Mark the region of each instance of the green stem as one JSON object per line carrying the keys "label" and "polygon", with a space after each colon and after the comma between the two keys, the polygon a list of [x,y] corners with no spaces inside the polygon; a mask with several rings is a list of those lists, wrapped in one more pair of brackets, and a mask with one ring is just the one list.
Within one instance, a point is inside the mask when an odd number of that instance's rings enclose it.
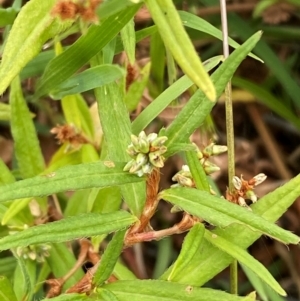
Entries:
{"label": "green stem", "polygon": [[[227,139],[228,155],[228,171],[229,191],[232,192],[233,186],[232,180],[235,175],[235,168],[234,145],[234,137],[233,116],[232,101],[231,84],[229,81],[225,89],[225,100],[226,122]],[[225,59],[229,56],[228,35],[227,17],[226,8],[226,0],[220,0],[221,14],[222,25],[223,41],[223,51]],[[238,294],[238,264],[236,260],[231,263],[230,270],[230,285],[232,294]]]}

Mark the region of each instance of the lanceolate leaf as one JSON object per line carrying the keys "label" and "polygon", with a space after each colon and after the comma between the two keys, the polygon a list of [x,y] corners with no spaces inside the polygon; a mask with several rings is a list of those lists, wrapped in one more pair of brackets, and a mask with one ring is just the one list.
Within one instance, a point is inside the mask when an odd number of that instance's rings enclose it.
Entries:
{"label": "lanceolate leaf", "polygon": [[170,51],[181,68],[189,77],[205,94],[210,101],[215,102],[216,98],[216,94],[214,86],[208,74],[204,69],[200,59],[194,48],[194,47],[183,26],[177,11],[172,0],[146,0],[145,2],[150,12],[152,17],[158,28],[158,30],[166,46]]}
{"label": "lanceolate leaf", "polygon": [[86,70],[81,73],[75,75],[65,81],[56,87],[55,90],[50,92],[50,96],[54,99],[60,99],[65,96],[84,92],[116,81],[125,75],[125,71],[121,68],[116,65],[110,65],[106,64],[108,65],[103,65],[92,68]]}
{"label": "lanceolate leaf", "polygon": [[129,226],[135,222],[136,218],[125,211],[117,211],[112,213],[106,213],[102,214],[96,213],[91,213],[74,216],[54,222],[40,225],[29,228],[23,231],[0,239],[0,250],[6,250],[12,248],[26,246],[33,244],[38,244],[54,242],[61,242],[86,237],[94,236],[102,234],[107,234]]}
{"label": "lanceolate leaf", "polygon": [[223,251],[230,255],[249,268],[255,273],[272,288],[280,295],[286,296],[286,292],[282,289],[278,282],[274,279],[272,275],[259,261],[254,258],[246,251],[232,243],[221,237],[216,235],[209,231],[205,229],[205,239]]}
{"label": "lanceolate leaf", "polygon": [[109,161],[105,161],[103,162],[96,162],[64,167],[54,172],[20,181],[16,182],[12,184],[6,185],[0,187],[0,201],[4,201],[28,197],[40,196],[44,196],[69,190],[76,190],[88,188],[114,186],[143,181],[144,179],[126,172],[123,172],[124,163],[116,163]]}
{"label": "lanceolate leaf", "polygon": [[94,276],[93,283],[97,286],[101,286],[109,277],[112,273],[114,269],[114,267],[121,253],[123,247],[125,232],[126,234],[126,230],[122,230],[120,231],[115,233],[114,237],[112,239],[108,245],[104,253],[101,258],[100,264]]}
{"label": "lanceolate leaf", "polygon": [[[183,76],[162,93],[153,101],[148,105],[146,109],[142,111],[132,123],[132,131],[136,136],[140,132],[148,125],[173,101],[185,91],[193,85],[193,83],[186,75]],[[217,66],[222,60],[222,56],[217,56],[207,60],[203,63],[204,67],[207,72],[211,70]]]}
{"label": "lanceolate leaf", "polygon": [[[158,280],[132,280],[130,281],[117,281],[103,286],[103,289],[110,291],[116,296],[118,301],[139,301],[143,300],[152,301],[183,301],[187,300],[192,301],[214,301],[218,300],[235,301],[243,300],[245,298],[240,297],[216,290],[205,288],[194,287],[189,285],[184,285],[173,282],[170,282]],[[252,298],[248,300],[256,300]],[[101,290],[100,295],[101,297]]]}
{"label": "lanceolate leaf", "polygon": [[[197,254],[193,259],[193,263],[187,266],[182,273],[179,282],[200,286],[207,282],[230,264],[233,258],[216,247],[205,241],[204,240],[202,251]],[[260,216],[270,222],[275,222],[300,195],[300,176],[297,176],[286,184],[265,196],[252,206],[253,213]],[[220,236],[234,244],[244,249],[250,245],[262,235],[242,225],[232,225],[224,229],[218,229],[211,231],[216,235]],[[169,271],[164,275],[164,279],[166,278],[169,272]]]}
{"label": "lanceolate leaf", "polygon": [[23,6],[15,21],[11,30],[4,49],[0,69],[0,95],[4,92],[12,80],[32,58],[38,54],[45,42],[67,28],[71,25],[71,21],[67,21],[63,22],[51,15],[51,10],[57,1],[58,0],[49,0],[45,1],[35,0],[31,0]]}
{"label": "lanceolate leaf", "polygon": [[12,286],[9,280],[4,276],[0,276],[0,300],[3,301],[17,301],[17,299],[12,287]]}
{"label": "lanceolate leaf", "polygon": [[39,97],[50,92],[52,90],[59,84],[66,80],[98,53],[99,53],[104,46],[116,36],[119,32],[130,20],[134,15],[140,6],[141,5],[134,5],[106,19],[99,25],[92,25],[88,30],[86,34],[81,37],[69,48],[50,62],[45,71],[37,88],[35,97]]}
{"label": "lanceolate leaf", "polygon": [[42,172],[44,168],[44,161],[39,144],[36,131],[28,108],[25,100],[23,96],[19,78],[17,76],[13,81],[11,87],[10,95],[11,117],[11,128],[14,141],[15,154],[18,161],[18,166],[20,170],[21,174],[23,178],[27,178],[32,177]]}
{"label": "lanceolate leaf", "polygon": [[177,275],[181,275],[182,272],[184,268],[187,264],[191,264],[194,256],[197,252],[201,252],[201,247],[203,239],[205,229],[203,224],[199,223],[193,226],[193,227],[186,236],[183,243],[180,253],[177,259],[172,267],[171,271],[168,277],[168,281],[173,281],[175,280]]}
{"label": "lanceolate leaf", "polygon": [[[178,11],[179,15],[185,27],[193,28],[193,29],[201,31],[206,33],[221,40],[223,39],[222,31],[217,28],[211,24],[207,21],[201,18],[200,17],[186,11]],[[235,48],[239,47],[240,45],[232,39],[230,37],[228,41],[229,45]],[[260,58],[255,55],[251,53],[248,55],[259,61],[263,62]]]}
{"label": "lanceolate leaf", "polygon": [[189,213],[205,220],[214,225],[225,228],[231,224],[241,224],[255,231],[259,231],[273,238],[286,243],[291,243],[295,244],[299,243],[300,238],[290,232],[286,231],[274,224],[269,222],[263,218],[244,208],[231,203],[224,199],[212,195],[206,191],[202,191],[192,188],[185,188],[181,188],[169,189],[161,192],[160,197],[178,206]]}
{"label": "lanceolate leaf", "polygon": [[[194,131],[198,127],[203,123],[206,117],[210,112],[214,105],[211,101],[206,98],[203,92],[198,90],[191,98],[186,105],[178,115],[176,119],[172,123],[167,130],[167,135],[169,138],[167,142],[167,146],[173,143],[177,143],[185,141]],[[242,45],[235,50],[214,73],[211,77],[216,86],[217,97],[219,97],[223,91],[226,85],[241,62],[254,47],[262,35],[260,31],[251,37]]]}
{"label": "lanceolate leaf", "polygon": [[[95,93],[98,105],[98,109],[105,140],[107,144],[109,159],[114,160],[120,160],[129,162],[130,158],[126,151],[127,147],[130,143],[130,135],[131,135],[129,115],[125,104],[123,100],[124,94],[120,91],[120,87],[115,84],[112,84],[96,89]],[[121,187],[124,198],[130,209],[137,216],[141,214],[145,201],[146,196],[145,183],[141,183],[133,185],[132,184]]]}

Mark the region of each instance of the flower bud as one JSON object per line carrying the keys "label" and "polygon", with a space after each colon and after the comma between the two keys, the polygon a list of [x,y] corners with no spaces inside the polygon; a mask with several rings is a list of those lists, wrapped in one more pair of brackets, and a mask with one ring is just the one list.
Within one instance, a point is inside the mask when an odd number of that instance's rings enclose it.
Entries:
{"label": "flower bud", "polygon": [[150,148],[149,142],[145,139],[140,139],[139,148],[139,149],[142,153],[147,154],[149,151],[149,146]]}
{"label": "flower bud", "polygon": [[234,176],[232,180],[233,186],[237,189],[235,190],[240,190],[242,186],[242,182],[241,179],[236,176]]}
{"label": "flower bud", "polygon": [[151,142],[151,146],[155,147],[159,147],[163,146],[163,145],[168,139],[168,137],[164,136],[160,136],[162,137],[158,137],[153,141]]}
{"label": "flower bud", "polygon": [[125,166],[123,169],[123,171],[129,171],[134,164],[135,164],[135,160],[130,160]]}
{"label": "flower bud", "polygon": [[151,144],[157,137],[158,135],[155,133],[150,133],[147,137],[147,141]]}
{"label": "flower bud", "polygon": [[267,177],[264,173],[261,173],[257,175],[253,178],[255,181],[255,186],[259,185],[260,184],[265,181]]}
{"label": "flower bud", "polygon": [[160,155],[159,151],[155,152],[150,152],[149,155],[149,159],[152,165],[153,165],[158,168],[162,168],[164,165],[164,157]]}
{"label": "flower bud", "polygon": [[212,173],[220,170],[220,168],[216,165],[208,161],[205,161],[204,165],[204,169],[207,175],[213,174]]}

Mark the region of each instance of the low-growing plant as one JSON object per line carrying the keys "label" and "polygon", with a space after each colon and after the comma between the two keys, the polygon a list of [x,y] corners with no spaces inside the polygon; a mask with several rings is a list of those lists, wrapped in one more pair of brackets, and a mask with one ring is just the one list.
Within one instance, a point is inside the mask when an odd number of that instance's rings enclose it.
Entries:
{"label": "low-growing plant", "polygon": [[[263,265],[245,250],[263,234],[286,244],[298,244],[300,238],[274,224],[300,194],[299,175],[281,187],[257,200],[254,188],[267,178],[264,174],[253,175],[252,180],[230,175],[227,194],[222,198],[210,184],[209,175],[219,169],[210,159],[228,150],[226,146],[209,143],[204,147],[197,146],[189,140],[195,130],[202,126],[239,65],[247,55],[259,60],[252,52],[262,33],[258,32],[251,36],[241,46],[229,38],[229,44],[236,49],[227,57],[217,56],[202,63],[183,26],[190,27],[221,39],[222,32],[202,19],[188,12],[177,11],[171,0],[147,0],[143,1],[115,0],[106,1],[92,0],[31,0],[21,7],[21,1],[15,0],[12,8],[1,9],[2,21],[1,26],[5,26],[2,60],[0,67],[0,94],[4,93],[9,86],[9,104],[1,104],[1,119],[9,121],[14,142],[15,167],[13,172],[0,160],[0,207],[1,227],[0,250],[4,251],[0,258],[0,299],[13,301],[45,299],[62,300],[210,300],[256,300],[255,292],[243,297],[225,292],[201,287],[208,281],[236,260],[259,277],[277,293],[284,296],[285,291]],[[174,262],[158,279],[140,280],[120,261],[121,251],[142,242],[157,240],[187,231],[180,253]],[[28,103],[45,106],[50,97],[60,103],[65,120],[51,129],[61,145],[48,163],[44,160]],[[190,97],[171,124],[155,133],[149,132],[149,126],[163,110],[188,89]],[[167,229],[153,230],[150,223],[159,203],[166,201],[173,205],[172,212],[183,212],[181,221]],[[176,152],[184,155],[186,163],[173,177],[174,185],[159,192],[161,168]],[[140,71],[135,63],[136,43],[151,35],[152,56],[163,59],[145,66]],[[150,71],[162,81],[151,89],[155,99],[132,121],[129,114],[135,110],[148,83]],[[146,6],[155,24],[135,31],[134,17],[142,6]],[[23,80],[38,76],[32,94],[25,93],[22,84]],[[94,92],[95,103],[89,107],[81,94],[87,91]],[[123,65],[112,64],[114,57],[121,52],[127,54]],[[167,62],[169,86],[164,90],[165,57]],[[75,43],[62,41],[72,34],[78,34]],[[82,266],[88,261],[93,266],[84,273]],[[178,68],[184,75],[177,79]],[[245,200],[251,200],[254,204],[249,207]],[[214,226],[213,230],[206,228],[207,223]]]}

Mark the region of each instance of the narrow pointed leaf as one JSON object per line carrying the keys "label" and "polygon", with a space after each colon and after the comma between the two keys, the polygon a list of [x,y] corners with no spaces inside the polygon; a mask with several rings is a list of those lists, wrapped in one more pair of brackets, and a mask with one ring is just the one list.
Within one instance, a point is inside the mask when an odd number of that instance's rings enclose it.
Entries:
{"label": "narrow pointed leaf", "polygon": [[168,277],[168,281],[174,281],[175,278],[176,280],[176,276],[181,274],[183,270],[186,265],[192,263],[192,260],[196,252],[201,252],[201,246],[204,235],[205,229],[203,224],[199,223],[195,225],[194,225],[186,236],[183,243],[180,253],[177,259],[172,267],[172,269]]}
{"label": "narrow pointed leaf", "polygon": [[[174,282],[170,282],[158,280],[134,280],[130,281],[118,281],[103,286],[104,289],[113,293],[119,301],[129,301],[127,300],[136,301],[144,300],[151,301],[187,301],[185,300],[194,301],[214,301],[218,300],[235,301],[243,300],[243,298],[220,291],[207,288],[202,288],[179,284]],[[250,300],[256,300],[251,298]]]}
{"label": "narrow pointed leaf", "polygon": [[[181,276],[179,282],[201,286],[223,270],[231,263],[232,257],[228,255],[208,242],[204,241],[203,244],[203,251],[198,253],[193,259],[193,263],[187,266]],[[263,197],[255,204],[251,206],[254,213],[269,221],[274,223],[300,195],[300,176],[297,176],[281,187]],[[244,249],[248,247],[262,235],[258,232],[254,232],[249,228],[242,225],[232,225],[224,229],[217,229],[212,231],[214,234],[219,235],[231,242]],[[165,280],[169,272],[168,270],[164,276]]]}
{"label": "narrow pointed leaf", "polygon": [[[95,93],[98,105],[98,111],[104,135],[108,150],[110,160],[122,160],[127,162],[131,159],[127,153],[126,150],[130,142],[130,138],[131,132],[129,114],[123,99],[124,97],[118,85],[114,84],[112,84],[96,89]],[[146,195],[145,183],[131,184],[121,187],[121,190],[125,201],[133,213],[138,216],[140,215],[144,206]]]}
{"label": "narrow pointed leaf", "polygon": [[93,282],[96,286],[100,286],[109,278],[113,271],[117,261],[121,253],[123,247],[126,230],[122,230],[117,232],[116,232],[112,239],[108,245],[104,253],[101,257],[100,265],[94,275]]}
{"label": "narrow pointed leaf", "polygon": [[17,298],[14,292],[11,284],[9,280],[4,276],[0,276],[0,300],[3,301],[17,301]]}
{"label": "narrow pointed leaf", "polygon": [[210,188],[209,183],[207,179],[207,176],[204,169],[199,160],[195,151],[189,151],[185,153],[186,155],[186,159],[197,189],[201,190],[210,191]]}
{"label": "narrow pointed leaf", "polygon": [[[211,24],[207,21],[203,19],[198,16],[193,14],[186,11],[178,11],[178,13],[185,27],[193,28],[193,29],[204,32],[212,36],[217,38],[222,41],[223,39],[223,35],[221,30]],[[229,37],[228,41],[229,45],[233,47],[233,48],[237,48],[241,45],[239,44]],[[262,59],[251,53],[249,53],[249,56],[263,63]]]}
{"label": "narrow pointed leaf", "polygon": [[93,140],[94,138],[94,128],[93,123],[89,109],[89,108],[84,99],[79,93],[74,95],[66,96],[61,100],[61,104],[67,124],[73,124],[79,131],[83,131],[83,133]]}
{"label": "narrow pointed leaf", "polygon": [[0,103],[0,122],[1,120],[3,121],[7,121],[11,119],[11,112],[10,105],[4,103]]}
{"label": "narrow pointed leaf", "polygon": [[102,22],[101,25],[92,25],[85,34],[77,40],[74,44],[61,54],[53,59],[48,65],[37,88],[36,95],[37,98],[48,93],[72,75],[81,67],[92,59],[96,54],[100,52],[102,48],[114,38],[119,32],[130,20],[134,15],[140,6],[141,5],[134,5],[114,15],[109,17]]}
{"label": "narrow pointed leaf", "polygon": [[197,53],[183,26],[175,6],[171,0],[146,0],[145,2],[150,13],[166,46],[170,51],[181,68],[189,77],[205,94],[211,101],[215,102],[216,98],[216,94],[214,86],[208,74],[205,70]]}
{"label": "narrow pointed leaf", "polygon": [[50,92],[50,96],[54,99],[60,99],[65,96],[68,95],[76,94],[91,90],[98,87],[114,82],[119,79],[125,75],[125,70],[115,65],[107,65],[109,64],[90,68],[84,71],[71,77],[57,86],[54,90]]}
{"label": "narrow pointed leaf", "polygon": [[229,202],[225,199],[214,196],[207,192],[198,190],[193,188],[173,188],[161,192],[160,197],[167,200],[193,215],[203,219],[216,226],[225,228],[231,224],[241,224],[253,230],[251,231],[258,231],[285,243],[291,243],[295,244],[299,243],[300,238],[294,234],[285,230],[244,208]]}
{"label": "narrow pointed leaf", "polygon": [[0,202],[15,199],[38,196],[44,196],[64,191],[98,187],[116,186],[130,183],[143,181],[144,179],[126,172],[123,172],[124,163],[114,163],[110,161],[99,162],[96,162],[64,167],[54,172],[20,181],[16,182],[12,184],[6,185],[0,187]]}
{"label": "narrow pointed leaf", "polygon": [[135,35],[134,20],[132,19],[125,25],[121,31],[121,36],[124,47],[124,49],[126,53],[130,64],[133,65],[135,61],[135,54],[136,42]]}
{"label": "narrow pointed leaf", "polygon": [[48,40],[69,27],[73,23],[70,21],[63,22],[50,14],[51,10],[57,1],[58,0],[49,0],[45,1],[35,0],[31,0],[23,6],[14,23],[11,30],[4,49],[0,69],[0,94],[2,94],[6,89],[15,76],[19,73],[28,62],[39,53],[44,43]]}
{"label": "narrow pointed leaf", "polygon": [[[166,144],[167,146],[173,143],[177,143],[185,141],[195,130],[198,127],[203,123],[206,117],[211,111],[214,105],[209,99],[207,99],[202,91],[198,90],[191,98],[172,123],[167,130],[167,135],[169,138]],[[217,95],[218,98],[223,91],[226,85],[241,62],[254,47],[261,37],[262,32],[257,32],[244,43],[244,44],[237,48],[211,76],[212,79],[215,84]],[[166,158],[168,155],[166,152]]]}
{"label": "narrow pointed leaf", "polygon": [[14,177],[7,166],[6,165],[0,157],[0,185],[7,184],[9,184],[15,182],[15,178]]}
{"label": "narrow pointed leaf", "polygon": [[41,151],[35,128],[31,116],[31,114],[28,108],[25,100],[23,96],[19,78],[17,76],[13,81],[11,87],[10,95],[11,117],[11,126],[12,134],[14,141],[15,154],[18,161],[18,166],[20,170],[21,174],[23,178],[27,178],[32,177],[40,173],[44,170],[44,160]]}
{"label": "narrow pointed leaf", "polygon": [[286,293],[272,275],[259,261],[254,258],[246,251],[232,243],[228,241],[220,236],[216,235],[209,231],[205,229],[205,234],[204,236],[206,240],[231,256],[249,268],[255,273],[272,288],[279,294],[286,297]]}
{"label": "narrow pointed leaf", "polygon": [[112,213],[106,213],[102,214],[96,213],[91,213],[74,216],[54,222],[40,225],[29,228],[21,232],[1,238],[0,241],[0,250],[6,250],[12,248],[26,246],[33,244],[38,244],[54,242],[61,242],[68,241],[84,237],[88,237],[103,234],[107,234],[129,226],[135,222],[136,218],[125,211],[117,211]]}
{"label": "narrow pointed leaf", "polygon": [[[193,83],[186,75],[183,76],[162,93],[145,108],[137,117],[132,123],[132,132],[136,135],[144,129],[148,125],[169,105],[179,96],[185,91],[193,85]],[[207,60],[203,63],[204,67],[207,72],[211,70],[217,66],[222,60],[223,56],[216,56]]]}

